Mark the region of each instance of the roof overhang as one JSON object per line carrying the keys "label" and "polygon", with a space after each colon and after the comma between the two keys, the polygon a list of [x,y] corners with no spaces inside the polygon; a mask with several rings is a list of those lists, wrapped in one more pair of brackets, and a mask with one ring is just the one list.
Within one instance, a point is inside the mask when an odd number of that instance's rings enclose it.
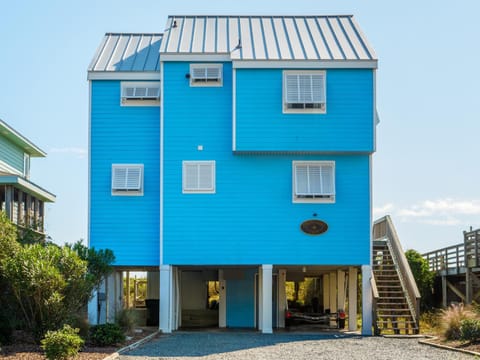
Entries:
{"label": "roof overhang", "polygon": [[33,183],[19,176],[11,175],[7,176],[0,176],[0,185],[11,185],[24,191],[29,194],[34,196],[39,199],[45,202],[55,202],[56,196],[48,191]]}
{"label": "roof overhang", "polygon": [[326,61],[318,60],[278,60],[274,61],[256,60],[233,60],[232,63],[233,68],[263,68],[267,69],[278,68],[289,69],[287,68],[304,69],[377,69],[377,60],[324,60]]}
{"label": "roof overhang", "polygon": [[160,72],[156,71],[155,72],[143,71],[128,72],[124,71],[89,71],[87,76],[87,80],[133,80],[137,81],[148,80],[153,80],[160,81]]}
{"label": "roof overhang", "polygon": [[10,141],[20,147],[26,153],[33,157],[45,157],[46,153],[41,149],[29,140],[7,124],[2,120],[0,118],[0,131],[1,135],[8,139]]}

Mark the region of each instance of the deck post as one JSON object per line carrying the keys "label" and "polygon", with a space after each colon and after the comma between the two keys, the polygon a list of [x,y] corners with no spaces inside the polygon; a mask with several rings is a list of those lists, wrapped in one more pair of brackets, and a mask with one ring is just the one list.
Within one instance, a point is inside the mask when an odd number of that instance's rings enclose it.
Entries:
{"label": "deck post", "polygon": [[323,303],[324,309],[330,309],[330,298],[329,293],[330,289],[329,280],[329,274],[324,274],[323,277]]}
{"label": "deck post", "polygon": [[350,266],[348,276],[348,325],[349,331],[353,331],[357,330],[357,286],[358,277],[357,273],[357,269]]}
{"label": "deck post", "polygon": [[372,276],[372,267],[369,265],[362,265],[362,335],[371,336],[372,334],[372,319],[373,315],[372,310],[372,303],[373,299],[372,292],[372,288],[370,280]]}
{"label": "deck post", "polygon": [[273,266],[269,264],[263,264],[260,269],[261,280],[260,287],[260,312],[261,332],[264,333],[270,334],[273,332],[272,325],[272,275]]}
{"label": "deck post", "polygon": [[222,328],[226,328],[226,294],[227,290],[226,285],[226,281],[224,278],[224,271],[223,269],[219,269],[218,273],[219,279],[219,327]]}
{"label": "deck post", "polygon": [[466,287],[465,294],[465,301],[467,305],[472,303],[472,294],[473,290],[472,285],[472,279],[471,268],[470,268],[467,263],[465,274],[466,283],[465,286]]}
{"label": "deck post", "polygon": [[173,297],[172,288],[172,265],[160,265],[160,285],[159,324],[160,330],[164,333],[172,333],[172,295]]}
{"label": "deck post", "polygon": [[330,296],[330,312],[332,313],[336,313],[337,311],[337,275],[336,271],[332,271],[329,276],[330,280],[330,288],[329,292]]}
{"label": "deck post", "polygon": [[443,308],[446,308],[447,306],[447,279],[446,275],[442,275],[441,280],[442,278],[442,304]]}

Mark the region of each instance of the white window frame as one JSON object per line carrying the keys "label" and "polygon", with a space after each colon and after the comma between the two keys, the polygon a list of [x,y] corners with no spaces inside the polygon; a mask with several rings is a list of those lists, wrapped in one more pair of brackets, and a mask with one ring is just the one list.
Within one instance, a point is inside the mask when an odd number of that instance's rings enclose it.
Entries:
{"label": "white window frame", "polygon": [[[113,196],[143,196],[144,192],[144,164],[112,164],[111,183],[111,192]],[[129,169],[140,169],[139,178],[140,176],[139,183],[139,187],[129,189],[126,185],[124,188],[114,188],[115,173],[116,169],[124,169],[128,172]],[[127,180],[125,177],[125,183]]]}
{"label": "white window frame", "polygon": [[[292,199],[294,203],[335,203],[336,196],[335,183],[335,161],[293,161],[292,166]],[[322,194],[320,193],[315,194],[311,193],[302,194],[298,194],[297,189],[297,166],[317,166],[332,167],[332,180],[331,178],[333,188],[331,193],[326,192]]]}
{"label": "white window frame", "polygon": [[[141,82],[135,81],[122,81],[121,83],[120,106],[160,106],[160,82],[156,81],[145,81]],[[137,89],[146,88],[158,88],[158,91],[154,95],[150,95],[146,94],[143,96],[134,94],[130,96],[126,93],[128,88],[133,88]]]}
{"label": "white window frame", "polygon": [[[325,114],[327,105],[326,78],[326,71],[322,70],[300,70],[296,71],[290,70],[284,70],[283,73],[283,90],[282,101],[283,113],[306,114]],[[312,99],[311,103],[303,103],[305,107],[308,104],[323,104],[318,108],[309,107],[301,108],[289,108],[287,100],[288,93],[287,88],[287,76],[296,76],[307,75],[311,76],[315,75],[317,76],[321,76],[322,80],[323,88],[323,102],[317,102]],[[298,95],[300,95],[300,88],[298,91]],[[312,96],[313,94],[313,88],[312,90]],[[297,103],[301,104],[302,102]]]}
{"label": "white window frame", "polygon": [[[190,64],[190,87],[219,87],[223,86],[223,64],[209,63],[204,64]],[[217,69],[219,73],[219,78],[213,78],[218,80],[208,81],[207,69]],[[200,69],[204,69],[206,75],[202,78],[194,76],[194,71]],[[204,81],[194,81],[199,78],[200,80],[204,79]]]}
{"label": "white window frame", "polygon": [[[182,161],[182,193],[187,194],[212,194],[216,192],[216,165],[215,161]],[[191,166],[196,165],[197,167],[201,165],[207,165],[211,166],[211,182],[212,186],[208,187],[200,188],[199,183],[200,177],[199,168],[197,168],[197,187],[187,187],[187,166]]]}

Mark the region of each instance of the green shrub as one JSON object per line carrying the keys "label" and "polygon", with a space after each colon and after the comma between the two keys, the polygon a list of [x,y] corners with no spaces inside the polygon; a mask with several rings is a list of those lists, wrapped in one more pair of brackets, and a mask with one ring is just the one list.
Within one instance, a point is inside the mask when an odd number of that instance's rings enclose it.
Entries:
{"label": "green shrub", "polygon": [[53,331],[48,331],[45,336],[41,341],[41,347],[45,350],[46,356],[48,360],[66,360],[75,357],[84,343],[78,334],[79,330],[73,328],[68,325],[65,325],[61,330]]}
{"label": "green shrub", "polygon": [[0,345],[4,345],[10,343],[12,339],[12,335],[13,331],[10,321],[5,315],[1,314],[0,315]]}
{"label": "green shrub", "polygon": [[478,319],[466,319],[461,321],[460,330],[460,337],[462,340],[474,342],[474,341],[478,341],[480,338],[480,320]]}
{"label": "green shrub", "polygon": [[123,331],[128,332],[130,332],[134,330],[138,323],[138,313],[133,309],[124,309],[120,311],[119,311],[116,316],[116,323],[121,327]]}
{"label": "green shrub", "polygon": [[106,324],[91,326],[89,340],[93,345],[102,346],[108,346],[115,345],[121,343],[125,341],[125,336],[122,330],[119,325],[111,323]]}
{"label": "green shrub", "polygon": [[461,337],[461,333],[460,329],[462,321],[474,318],[474,313],[468,308],[466,308],[463,304],[455,305],[455,304],[442,311],[441,319],[442,331],[444,337],[448,340],[459,340]]}

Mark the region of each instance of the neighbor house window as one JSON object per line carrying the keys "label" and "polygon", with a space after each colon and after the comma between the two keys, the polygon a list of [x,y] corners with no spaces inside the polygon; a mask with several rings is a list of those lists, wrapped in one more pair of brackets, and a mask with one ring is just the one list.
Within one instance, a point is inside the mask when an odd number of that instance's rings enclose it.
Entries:
{"label": "neighbor house window", "polygon": [[24,153],[23,170],[23,174],[25,178],[29,179],[30,177],[30,155],[26,153]]}
{"label": "neighbor house window", "polygon": [[112,195],[143,195],[143,175],[144,169],[143,164],[112,164]]}
{"label": "neighbor house window", "polygon": [[152,81],[148,82],[137,82],[125,81],[121,83],[121,106],[159,106],[160,102],[160,83]]}
{"label": "neighbor house window", "polygon": [[315,161],[311,162],[293,161],[293,202],[335,202],[335,163],[330,161]]}
{"label": "neighbor house window", "polygon": [[215,193],[215,161],[183,161],[183,193]]}
{"label": "neighbor house window", "polygon": [[222,64],[190,64],[190,86],[222,86]]}
{"label": "neighbor house window", "polygon": [[325,71],[284,71],[283,78],[283,111],[286,113],[326,113],[326,75]]}

